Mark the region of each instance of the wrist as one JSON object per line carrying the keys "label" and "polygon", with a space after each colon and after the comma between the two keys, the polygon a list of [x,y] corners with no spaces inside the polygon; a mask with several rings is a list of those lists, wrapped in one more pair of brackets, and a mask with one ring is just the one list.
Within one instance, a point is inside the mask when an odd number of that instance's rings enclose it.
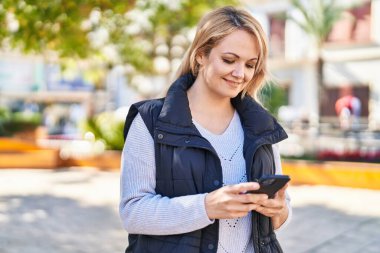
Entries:
{"label": "wrist", "polygon": [[207,215],[210,220],[211,220],[215,219],[213,217],[211,203],[210,205],[211,200],[209,199],[213,196],[209,195],[212,193],[208,193],[205,195],[204,202],[205,210]]}

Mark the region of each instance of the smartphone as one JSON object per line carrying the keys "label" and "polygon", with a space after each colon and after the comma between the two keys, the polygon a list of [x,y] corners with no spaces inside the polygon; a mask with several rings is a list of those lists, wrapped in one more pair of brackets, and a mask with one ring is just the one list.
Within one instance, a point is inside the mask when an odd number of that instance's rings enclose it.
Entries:
{"label": "smartphone", "polygon": [[256,181],[260,184],[260,188],[257,190],[249,191],[246,193],[262,193],[267,194],[269,198],[273,198],[276,192],[282,188],[286,183],[290,181],[290,177],[287,175],[264,175],[258,180]]}

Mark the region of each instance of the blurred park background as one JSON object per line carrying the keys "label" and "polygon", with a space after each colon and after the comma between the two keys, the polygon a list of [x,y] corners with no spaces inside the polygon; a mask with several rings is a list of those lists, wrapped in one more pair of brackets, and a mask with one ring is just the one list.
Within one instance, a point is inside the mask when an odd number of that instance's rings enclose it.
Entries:
{"label": "blurred park background", "polygon": [[380,162],[380,78],[377,72],[380,61],[380,12],[379,1],[338,1],[324,0],[302,1],[244,1],[230,0],[208,1],[132,1],[42,1],[38,3],[21,0],[2,0],[0,6],[0,136],[12,138],[10,143],[2,141],[1,149],[19,146],[12,141],[18,138],[44,149],[59,151],[49,157],[56,156],[47,166],[81,163],[81,159],[102,154],[109,150],[121,150],[123,146],[122,129],[125,116],[130,104],[139,100],[163,96],[193,36],[196,23],[205,12],[217,6],[229,4],[242,6],[247,9],[260,21],[268,35],[270,50],[269,68],[271,75],[267,88],[261,93],[265,105],[287,129],[290,137],[282,146],[281,151],[284,158],[314,160],[334,160],[364,162]]}
{"label": "blurred park background", "polygon": [[[124,144],[122,134],[125,117],[130,105],[140,100],[164,96],[176,70],[195,33],[195,26],[202,15],[215,7],[226,5],[239,6],[246,9],[259,20],[267,34],[270,50],[268,84],[261,95],[265,105],[288,131],[289,138],[280,145],[284,173],[291,174],[295,197],[305,193],[316,194],[338,191],[341,210],[338,212],[320,199],[316,202],[306,198],[295,199],[295,214],[300,213],[305,219],[320,214],[336,217],[342,223],[361,224],[362,220],[351,217],[364,217],[362,221],[380,225],[380,208],[373,202],[380,201],[380,62],[380,0],[374,0],[184,0],[62,0],[42,1],[20,0],[0,0],[0,169],[0,228],[0,252],[22,252],[28,246],[30,252],[93,252],[97,248],[107,252],[118,252],[126,242],[126,232],[122,232],[117,219],[118,177],[121,150]],[[304,237],[306,229],[289,227],[290,235],[284,239],[290,252],[340,252],[327,249],[320,243],[353,228],[331,226],[329,234],[321,227],[321,235],[309,245]],[[349,199],[340,198],[351,194],[370,201],[367,214],[358,214],[356,209],[340,220]],[[84,237],[83,242],[94,247],[75,246],[79,238],[70,233],[80,233],[83,226],[92,231],[98,230],[94,237]],[[367,246],[358,241],[354,252],[380,252],[380,248],[363,239]],[[27,237],[38,231],[33,243],[23,243],[23,238],[14,239],[12,229]],[[61,228],[52,221],[46,222],[55,204],[60,215],[51,216],[65,226]],[[110,235],[98,245],[103,229]],[[294,242],[301,238],[306,241],[304,247],[298,247]],[[54,250],[54,246],[61,243],[66,246],[60,251]],[[296,185],[313,185],[318,188],[305,188]],[[93,212],[90,204],[97,206],[100,210]],[[295,217],[297,226],[305,221]],[[47,244],[41,243],[42,237],[51,241]],[[343,239],[340,246],[347,245],[348,238]],[[368,203],[355,202],[360,207]],[[319,188],[322,184],[333,188]],[[317,211],[313,206],[324,207]],[[87,224],[81,217],[90,219]],[[95,200],[94,193],[102,200]],[[24,205],[30,205],[31,212]]]}

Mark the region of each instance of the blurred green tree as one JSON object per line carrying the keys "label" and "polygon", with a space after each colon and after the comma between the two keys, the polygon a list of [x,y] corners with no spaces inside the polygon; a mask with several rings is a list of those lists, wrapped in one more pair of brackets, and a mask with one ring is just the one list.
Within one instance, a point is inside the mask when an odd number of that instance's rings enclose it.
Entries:
{"label": "blurred green tree", "polygon": [[334,25],[341,17],[343,11],[350,7],[347,3],[341,4],[342,0],[338,3],[334,0],[312,0],[308,1],[298,0],[291,0],[291,2],[294,7],[301,15],[301,20],[295,16],[288,16],[288,18],[295,22],[298,26],[313,38],[317,52],[317,72],[318,94],[320,103],[324,96],[322,95],[324,83],[323,70],[324,63],[321,51]]}
{"label": "blurred green tree", "polygon": [[113,150],[122,150],[124,145],[123,131],[124,129],[124,120],[121,120],[116,117],[114,112],[104,112],[83,121],[81,127],[83,133],[90,132],[94,134],[95,140],[101,140],[105,145],[106,149]]}
{"label": "blurred green tree", "polygon": [[4,108],[0,107],[0,136],[11,136],[19,132],[31,130],[34,131],[42,122],[42,117],[41,113],[33,112],[13,112],[8,108]]}
{"label": "blurred green tree", "polygon": [[317,53],[318,83],[321,88],[323,85],[323,61],[321,51],[325,42],[335,23],[340,19],[342,14],[345,9],[342,5],[338,5],[335,0],[312,0],[307,2],[300,0],[292,0],[291,2],[297,11],[298,10],[302,17],[302,20],[298,19],[293,16],[288,17],[293,21],[307,33],[311,35],[315,41],[317,49]]}
{"label": "blurred green tree", "polygon": [[[138,75],[160,75],[166,77],[166,83],[170,84],[169,80],[174,72],[178,67],[185,52],[193,37],[195,27],[200,18],[208,11],[219,6],[230,5],[236,5],[240,2],[237,0],[179,0],[174,1],[164,0],[151,1],[147,0],[137,0],[135,8],[126,13],[122,18],[120,15],[118,23],[123,25],[118,26],[113,31],[110,36],[119,53],[119,57],[118,61],[129,64],[131,76],[142,77]],[[132,86],[138,86],[140,78],[136,78],[136,83],[132,77],[131,82]]]}
{"label": "blurred green tree", "polygon": [[[175,67],[172,60],[181,58],[189,42],[187,34],[205,12],[218,6],[238,4],[238,0],[159,0],[155,1],[143,0],[59,0],[46,1],[25,0],[1,0],[0,5],[0,46],[21,49],[25,52],[40,53],[44,54],[49,51],[56,52],[61,59],[70,58],[87,58],[102,65],[103,69],[107,70],[118,64],[127,65],[128,73],[157,74],[166,74]],[[185,36],[185,40],[177,36],[181,34]]]}
{"label": "blurred green tree", "polygon": [[280,86],[274,81],[268,81],[268,83],[266,84],[261,92],[260,97],[266,109],[270,111],[273,115],[278,115],[278,111],[281,106],[289,104],[288,103],[288,95],[285,88]]}
{"label": "blurred green tree", "polygon": [[9,46],[13,48],[19,48],[26,52],[43,53],[49,50],[55,51],[62,57],[86,57],[93,52],[88,39],[88,34],[84,27],[87,21],[96,23],[99,18],[104,12],[123,13],[134,7],[135,0],[56,0],[48,1],[26,0],[2,0],[0,3],[0,41],[4,47],[4,41],[8,42]]}
{"label": "blurred green tree", "polygon": [[338,5],[335,0],[313,0],[309,1],[295,0],[291,0],[292,5],[302,14],[302,20],[295,18],[292,16],[289,17],[307,33],[311,35],[315,40],[318,49],[321,49],[329,34],[333,26],[341,17],[342,12],[346,9],[342,5]]}
{"label": "blurred green tree", "polygon": [[[86,57],[91,51],[87,37],[87,32],[83,27],[84,22],[90,17],[94,10],[98,10],[101,16],[101,12],[124,13],[134,6],[135,0],[120,1],[114,0],[63,0],[46,1],[24,0],[2,0],[0,4],[0,42],[7,40],[12,48],[20,48],[26,52],[32,52],[41,53],[47,50],[52,50],[57,52],[62,56],[76,57],[74,56]],[[97,17],[93,16],[92,18],[95,23]]]}

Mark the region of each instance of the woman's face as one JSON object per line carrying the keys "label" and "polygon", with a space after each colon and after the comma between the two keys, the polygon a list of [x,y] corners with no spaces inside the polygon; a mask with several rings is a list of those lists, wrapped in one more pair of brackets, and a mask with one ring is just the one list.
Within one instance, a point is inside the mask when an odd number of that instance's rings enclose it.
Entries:
{"label": "woman's face", "polygon": [[200,69],[199,74],[203,81],[208,92],[211,92],[212,94],[222,98],[232,98],[238,95],[246,86],[253,77],[255,72],[255,67],[258,60],[259,50],[255,37],[247,32],[242,30],[237,30],[225,37],[217,46],[213,48],[208,56],[202,55],[198,56],[197,60],[200,65]]}

